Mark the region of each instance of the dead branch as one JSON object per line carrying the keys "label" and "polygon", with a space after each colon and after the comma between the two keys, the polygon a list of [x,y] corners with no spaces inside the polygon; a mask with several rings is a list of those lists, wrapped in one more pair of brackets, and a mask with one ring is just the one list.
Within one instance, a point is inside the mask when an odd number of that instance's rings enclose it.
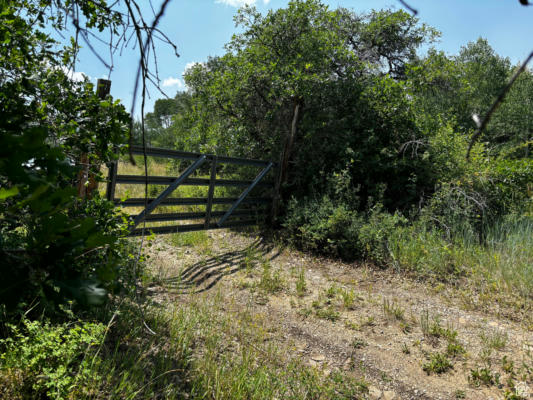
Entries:
{"label": "dead branch", "polygon": [[417,10],[409,5],[403,0],[398,0],[403,6],[409,10],[412,14],[416,16],[418,14],[418,10]]}
{"label": "dead branch", "polygon": [[418,151],[421,146],[427,146],[427,143],[422,140],[418,139],[417,141],[416,139],[404,143],[400,146],[399,151],[404,155],[408,148],[411,147],[411,158],[417,157],[418,155]]}

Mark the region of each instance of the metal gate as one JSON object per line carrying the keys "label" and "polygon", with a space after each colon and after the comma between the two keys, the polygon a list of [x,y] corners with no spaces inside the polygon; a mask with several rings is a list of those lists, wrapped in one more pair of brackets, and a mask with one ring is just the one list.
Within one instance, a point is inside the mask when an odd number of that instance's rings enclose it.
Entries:
{"label": "metal gate", "polygon": [[[143,222],[152,223],[175,221],[203,221],[199,223],[165,226],[146,226],[146,230],[160,234],[255,225],[267,216],[273,200],[273,180],[268,182],[262,181],[276,165],[269,161],[247,159],[178,151],[159,148],[144,148],[140,146],[132,146],[131,154],[193,161],[178,177],[162,176],[124,175],[117,174],[119,166],[117,162],[109,164],[109,174],[106,195],[107,199],[125,207],[144,207],[138,215],[132,215],[130,232],[130,236],[142,235],[142,230],[136,227]],[[135,184],[142,185],[147,184],[168,186],[155,198],[128,198],[123,200],[115,198],[116,184]],[[217,168],[222,164],[230,164],[260,168],[254,180],[217,179]],[[186,197],[170,197],[180,185],[199,186],[208,186],[206,198]],[[245,188],[238,197],[215,197],[215,188],[220,186]],[[197,212],[153,212],[167,206],[205,206],[205,211]],[[196,170],[209,164],[209,178],[190,177]],[[248,197],[254,188],[263,191],[260,197]],[[222,210],[213,210],[213,205],[229,205],[229,208]]]}

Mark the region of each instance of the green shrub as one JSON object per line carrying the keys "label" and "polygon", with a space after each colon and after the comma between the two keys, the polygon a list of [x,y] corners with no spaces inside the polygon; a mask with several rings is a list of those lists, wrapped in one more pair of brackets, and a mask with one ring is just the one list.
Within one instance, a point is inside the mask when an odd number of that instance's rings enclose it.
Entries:
{"label": "green shrub", "polygon": [[423,370],[428,374],[435,373],[440,374],[445,372],[453,368],[453,364],[447,357],[445,354],[437,353],[432,353],[429,358],[429,361],[422,366]]}
{"label": "green shrub", "polygon": [[423,213],[437,223],[439,228],[446,231],[450,237],[454,235],[464,236],[467,234],[482,241],[487,229],[500,219],[509,214],[520,215],[530,213],[533,205],[533,159],[512,160],[502,159],[495,159],[487,162],[477,168],[472,168],[459,178],[441,183],[440,187],[433,195]]}
{"label": "green shrub", "polygon": [[399,213],[391,214],[382,211],[382,207],[378,204],[370,211],[368,219],[360,228],[358,237],[359,245],[365,257],[379,265],[384,266],[388,264],[392,259],[391,238],[401,227],[407,224],[408,220]]}
{"label": "green shrub", "polygon": [[287,229],[291,241],[301,248],[327,255],[340,257],[344,259],[355,259],[361,254],[357,240],[359,227],[361,220],[357,213],[350,211],[345,204],[335,204],[327,195],[319,199],[305,199],[301,201],[294,199],[289,203],[288,210],[283,226]]}
{"label": "green shrub", "polygon": [[90,387],[89,382],[98,382],[99,378],[93,367],[95,351],[94,347],[101,343],[104,337],[105,325],[97,323],[81,322],[56,325],[51,325],[47,322],[31,321],[24,319],[20,326],[8,325],[9,335],[7,339],[0,339],[0,397],[14,399],[37,398],[47,397],[57,399],[63,399],[70,398],[78,386]]}
{"label": "green shrub", "polygon": [[27,309],[32,302],[38,301],[39,306],[32,311],[36,315],[45,310],[49,314],[60,312],[59,305],[69,300],[75,300],[75,305],[84,307],[98,305],[106,301],[108,293],[116,293],[123,290],[132,290],[134,279],[134,273],[140,273],[139,269],[131,268],[135,261],[132,255],[131,243],[124,238],[128,226],[125,216],[117,211],[113,204],[96,195],[94,199],[83,201],[75,201],[68,208],[48,216],[44,222],[39,218],[34,222],[28,220],[23,223],[20,229],[10,230],[0,228],[0,245],[5,246],[16,246],[22,256],[10,252],[4,260],[5,279],[0,292],[0,302],[5,312],[1,315],[8,318]]}

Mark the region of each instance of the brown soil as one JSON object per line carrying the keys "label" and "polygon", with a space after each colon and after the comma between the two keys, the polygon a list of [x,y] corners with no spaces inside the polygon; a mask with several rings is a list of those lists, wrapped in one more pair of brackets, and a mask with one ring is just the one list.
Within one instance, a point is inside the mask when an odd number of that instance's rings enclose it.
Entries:
{"label": "brown soil", "polygon": [[[210,245],[206,255],[206,246],[176,248],[164,237],[157,238],[154,247],[161,251],[151,253],[150,264],[157,283],[148,288],[158,303],[184,301],[200,292],[218,291],[238,313],[239,307],[267,317],[271,325],[271,339],[301,357],[306,363],[327,373],[337,369],[369,381],[368,397],[372,399],[504,399],[506,392],[522,395],[516,398],[533,399],[533,332],[517,318],[503,317],[514,313],[502,313],[499,306],[473,308],[471,300],[476,294],[465,289],[420,281],[389,270],[319,258],[290,249],[283,249],[263,242],[257,237],[225,231],[209,231]],[[425,315],[431,325],[438,318],[438,326],[451,332],[457,331],[455,342],[462,345],[467,353],[448,357],[454,365],[447,372],[424,372],[423,365],[428,363],[432,353],[446,353],[448,338],[422,331]],[[283,290],[273,293],[257,288],[266,261],[270,264],[272,273],[278,271],[284,283]],[[355,301],[348,310],[339,295],[329,299],[325,293],[331,286],[354,295]],[[295,286],[300,268],[305,270],[306,294],[297,296]],[[492,377],[499,373],[499,379],[490,383],[475,379],[472,370],[479,371],[484,368]],[[317,317],[317,310],[333,310],[338,317],[335,321]]]}

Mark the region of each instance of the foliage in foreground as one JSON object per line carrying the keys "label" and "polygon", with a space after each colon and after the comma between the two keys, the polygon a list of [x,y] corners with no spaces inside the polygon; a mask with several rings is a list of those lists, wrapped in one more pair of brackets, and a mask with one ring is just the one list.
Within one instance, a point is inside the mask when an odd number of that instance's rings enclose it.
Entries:
{"label": "foliage in foreground", "polygon": [[290,399],[348,399],[361,398],[367,390],[365,383],[336,371],[326,377],[321,371],[307,366],[297,358],[285,359],[290,352],[264,340],[268,321],[253,319],[252,313],[221,313],[226,304],[220,297],[210,295],[165,310],[149,307],[145,313],[146,323],[158,333],[154,335],[148,333],[137,309],[133,306],[122,304],[109,324],[76,321],[58,325],[51,325],[45,322],[23,320],[20,326],[11,326],[11,338],[0,342],[0,395],[12,399],[39,398],[43,396],[56,399],[81,398],[120,398],[259,399],[285,398]]}
{"label": "foliage in foreground", "polygon": [[[101,378],[94,367],[97,360],[97,355],[94,350],[101,344],[105,330],[105,326],[98,323],[83,322],[79,321],[73,323],[55,325],[22,319],[20,326],[8,324],[9,331],[7,339],[0,340],[0,395],[4,398],[15,399],[38,398],[44,397],[59,399],[67,398],[71,395],[89,395],[89,388]],[[83,386],[85,392],[76,392]]]}
{"label": "foliage in foreground", "polygon": [[447,280],[474,272],[490,282],[527,297],[531,291],[531,221],[533,202],[533,161],[531,154],[533,123],[533,107],[529,107],[533,93],[533,73],[528,69],[523,72],[488,125],[481,142],[474,145],[469,161],[465,157],[470,138],[476,127],[473,117],[483,116],[515,70],[508,59],[498,55],[484,38],[467,44],[455,56],[431,49],[423,56],[416,54],[421,45],[432,43],[439,33],[405,12],[384,10],[361,14],[342,8],[331,9],[318,0],[292,1],[285,7],[262,15],[252,7],[241,8],[234,20],[242,29],[227,45],[225,54],[194,65],[185,74],[189,91],[158,103],[148,119],[152,140],[186,150],[215,152],[282,160],[280,222],[287,240],[303,249],[350,260],[365,259],[381,266],[391,266],[423,276]]}
{"label": "foliage in foreground", "polygon": [[[128,280],[123,269],[129,262],[127,245],[120,238],[126,227],[125,221],[113,209],[113,205],[98,197],[82,200],[76,198],[76,186],[85,155],[91,165],[90,172],[99,177],[100,165],[117,157],[115,151],[125,143],[129,117],[122,105],[110,97],[103,99],[96,97],[94,85],[88,81],[76,82],[69,78],[68,72],[75,57],[76,45],[62,48],[44,32],[48,22],[62,30],[61,13],[53,14],[53,7],[60,7],[61,2],[54,5],[22,1],[0,3],[0,108],[2,115],[0,125],[0,252],[4,277],[0,286],[0,320],[4,321],[29,308],[36,312],[56,313],[65,299],[77,300],[80,305],[101,304],[106,298],[106,291],[112,291]],[[98,8],[83,9],[89,25],[98,23],[101,29],[113,23],[111,15],[98,17]]]}

